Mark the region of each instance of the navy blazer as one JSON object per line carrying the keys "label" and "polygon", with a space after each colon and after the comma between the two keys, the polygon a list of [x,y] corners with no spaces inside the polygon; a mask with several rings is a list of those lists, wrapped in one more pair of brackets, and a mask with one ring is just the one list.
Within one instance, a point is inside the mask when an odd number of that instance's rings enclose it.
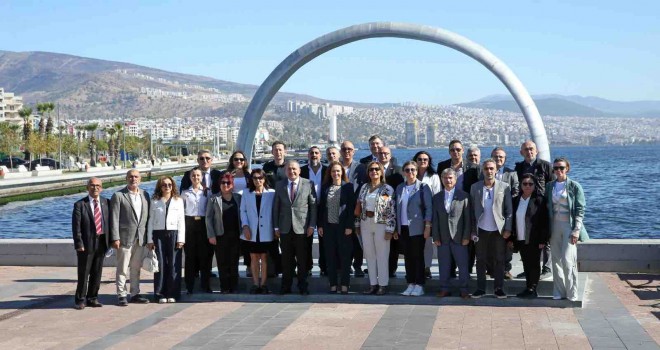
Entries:
{"label": "navy blazer", "polygon": [[[349,182],[347,183],[343,182],[340,189],[340,205],[339,228],[342,232],[348,228],[353,229],[354,225],[354,212],[356,201],[355,194],[353,191],[353,184]],[[327,198],[330,186],[325,184],[322,188],[318,214],[319,212],[317,224],[318,228],[324,228],[327,223],[328,212],[327,211]]]}
{"label": "navy blazer", "polygon": [[[72,232],[75,249],[84,248],[88,254],[93,254],[96,250],[97,246],[93,246],[93,238],[96,234],[96,229],[93,212],[90,205],[89,196],[85,197],[74,203],[72,218]],[[105,238],[107,247],[110,247],[110,216],[110,199],[99,197],[99,203],[101,207],[103,233]]]}
{"label": "navy blazer", "polygon": [[[548,212],[544,197],[538,195],[534,192],[530,198],[525,215],[525,244],[530,244],[534,245],[543,244],[547,244],[549,239],[549,229]],[[519,206],[522,195],[513,199],[512,232],[512,236],[511,236],[515,243],[519,243],[517,236],[517,210]]]}

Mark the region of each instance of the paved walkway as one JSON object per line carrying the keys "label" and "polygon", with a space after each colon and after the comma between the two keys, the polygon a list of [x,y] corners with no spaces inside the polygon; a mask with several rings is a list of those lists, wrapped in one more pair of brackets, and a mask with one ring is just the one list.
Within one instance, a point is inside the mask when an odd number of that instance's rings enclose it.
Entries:
{"label": "paved walkway", "polygon": [[[100,300],[107,305],[102,308],[79,311],[72,309],[76,268],[50,267],[0,267],[0,349],[161,349],[165,348],[192,349],[266,348],[271,349],[358,349],[362,348],[399,349],[585,349],[595,348],[660,349],[660,291],[660,275],[590,273],[583,308],[524,306],[509,299],[496,306],[483,306],[457,300],[451,305],[387,305],[391,300],[406,299],[394,294],[380,298],[384,304],[373,304],[373,296],[348,296],[354,298],[364,298],[365,303],[337,303],[336,299],[313,295],[315,303],[308,302],[311,298],[300,296],[287,296],[287,302],[270,302],[278,297],[264,296],[264,300],[238,301],[238,297],[213,295],[213,300],[226,300],[221,302],[182,302],[175,304],[130,305],[125,308],[114,306],[114,268],[105,268]],[[146,280],[140,287],[148,294],[153,288]]]}

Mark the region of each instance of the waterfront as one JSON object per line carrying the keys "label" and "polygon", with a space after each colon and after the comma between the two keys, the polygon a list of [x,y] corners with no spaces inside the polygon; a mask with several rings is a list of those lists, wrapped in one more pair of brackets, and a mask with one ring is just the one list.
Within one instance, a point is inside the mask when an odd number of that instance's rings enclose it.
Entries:
{"label": "waterfront", "polygon": [[[654,181],[660,173],[660,145],[648,146],[563,147],[552,147],[551,152],[553,157],[562,155],[568,157],[572,165],[569,177],[581,183],[584,189],[587,201],[587,209],[585,224],[592,238],[660,238],[660,217],[657,210],[660,199],[660,184]],[[0,207],[0,238],[69,238],[71,234],[71,209],[74,202],[83,197],[82,193],[27,202],[14,202]],[[416,153],[418,149],[394,149],[393,154],[401,164]],[[517,148],[507,147],[507,166],[513,167],[514,162],[521,159]],[[446,149],[430,149],[434,164],[449,157]],[[152,193],[156,181],[143,183],[142,188]],[[109,197],[122,186],[104,189],[103,195]],[[482,161],[490,152],[491,147],[482,147]],[[361,150],[356,153],[356,158],[366,155],[369,150]],[[622,164],[627,173],[618,171]],[[637,172],[633,175],[627,174],[633,169]]]}

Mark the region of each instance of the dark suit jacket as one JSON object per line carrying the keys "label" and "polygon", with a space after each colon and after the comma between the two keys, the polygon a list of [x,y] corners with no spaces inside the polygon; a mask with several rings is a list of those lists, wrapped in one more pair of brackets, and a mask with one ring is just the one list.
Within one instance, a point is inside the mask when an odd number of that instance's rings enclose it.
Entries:
{"label": "dark suit jacket", "polygon": [[464,239],[470,239],[471,227],[471,213],[468,193],[456,188],[454,194],[450,208],[450,212],[448,214],[444,206],[445,194],[444,190],[434,195],[432,204],[433,208],[433,216],[432,233],[433,241],[439,241],[443,244],[448,244],[450,240],[460,245]]}
{"label": "dark suit jacket", "polygon": [[[386,169],[385,167],[385,182],[395,190],[398,186],[398,185],[404,182],[404,178],[402,174],[402,169],[391,160]],[[365,178],[365,183],[369,182],[369,180]]]}
{"label": "dark suit jacket", "polygon": [[[370,154],[364,157],[359,160],[360,164],[367,164],[373,160],[372,154]],[[391,157],[390,161],[390,165],[391,164],[397,165],[397,158],[393,157]]]}
{"label": "dark suit jacket", "polygon": [[[89,195],[74,203],[72,218],[72,230],[75,249],[84,248],[88,254],[93,254],[98,247],[98,241],[95,247],[93,238],[96,234],[96,228],[94,218],[94,213],[90,205]],[[110,223],[110,200],[106,198],[100,197],[99,201],[102,217],[102,227],[107,247],[110,247],[110,234],[111,230]]]}
{"label": "dark suit jacket", "polygon": [[[338,223],[340,232],[343,232],[347,228],[353,229],[354,225],[354,212],[356,201],[355,194],[353,190],[353,185],[350,183],[342,183],[340,191],[340,210],[339,223]],[[326,185],[322,187],[318,213],[318,219],[317,224],[319,228],[324,228],[327,223],[327,219],[328,215],[327,210],[327,198],[330,185]]]}
{"label": "dark suit jacket", "polygon": [[[211,185],[211,193],[216,194],[220,192],[220,179],[222,175],[222,171],[215,169],[210,169]],[[181,180],[181,185],[179,191],[181,193],[192,186],[190,175],[191,170],[185,172]]]}
{"label": "dark suit jacket", "polygon": [[[304,165],[306,166],[301,167],[300,173],[300,177],[307,179],[311,179],[309,177],[310,172],[309,165]],[[327,166],[325,165],[321,165],[321,184],[315,184],[322,186],[324,181],[325,181],[326,176]]]}
{"label": "dark suit jacket", "polygon": [[349,168],[348,174],[349,182],[353,183],[354,192],[357,193],[364,182],[366,178],[366,174],[367,172],[365,164],[360,163],[354,159],[353,160]]}
{"label": "dark suit jacket", "polygon": [[[544,160],[537,158],[531,165],[531,173],[534,175],[535,189],[536,194],[540,196],[545,196],[545,188],[546,184],[556,179],[552,170],[552,165],[548,162]],[[521,180],[524,173],[529,171],[530,166],[526,164],[524,160],[515,164],[515,170],[517,173],[519,181]]]}
{"label": "dark suit jacket", "polygon": [[316,227],[316,213],[317,207],[316,198],[316,194],[311,182],[303,178],[299,178],[298,187],[296,191],[296,195],[292,203],[289,197],[288,179],[279,181],[275,189],[275,197],[273,205],[272,217],[273,221],[273,228],[278,228],[281,234],[287,234],[293,232],[300,234],[306,234],[307,227]]}
{"label": "dark suit jacket", "polygon": [[[548,212],[545,201],[544,196],[539,196],[534,193],[530,198],[525,215],[525,244],[530,244],[534,245],[543,244],[547,244],[549,237],[549,233]],[[515,243],[519,244],[517,237],[517,212],[520,202],[521,196],[513,198],[513,206],[512,225],[513,223],[512,238]]]}
{"label": "dark suit jacket", "polygon": [[[480,172],[479,165],[472,164],[468,164],[467,160],[463,160],[462,164],[463,172],[463,186],[462,190],[467,193],[470,193],[471,187],[473,184],[479,181]],[[443,170],[451,167],[451,158],[446,160],[439,163],[437,167],[437,173],[440,178]],[[443,190],[445,185],[442,185]]]}

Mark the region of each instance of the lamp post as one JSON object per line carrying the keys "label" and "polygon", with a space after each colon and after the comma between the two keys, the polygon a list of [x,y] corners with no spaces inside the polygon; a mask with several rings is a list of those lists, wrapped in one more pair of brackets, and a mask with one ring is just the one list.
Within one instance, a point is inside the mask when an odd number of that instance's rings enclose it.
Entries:
{"label": "lamp post", "polygon": [[57,106],[57,124],[59,132],[59,158],[60,170],[62,167],[62,127],[60,124],[60,112],[59,103]]}

